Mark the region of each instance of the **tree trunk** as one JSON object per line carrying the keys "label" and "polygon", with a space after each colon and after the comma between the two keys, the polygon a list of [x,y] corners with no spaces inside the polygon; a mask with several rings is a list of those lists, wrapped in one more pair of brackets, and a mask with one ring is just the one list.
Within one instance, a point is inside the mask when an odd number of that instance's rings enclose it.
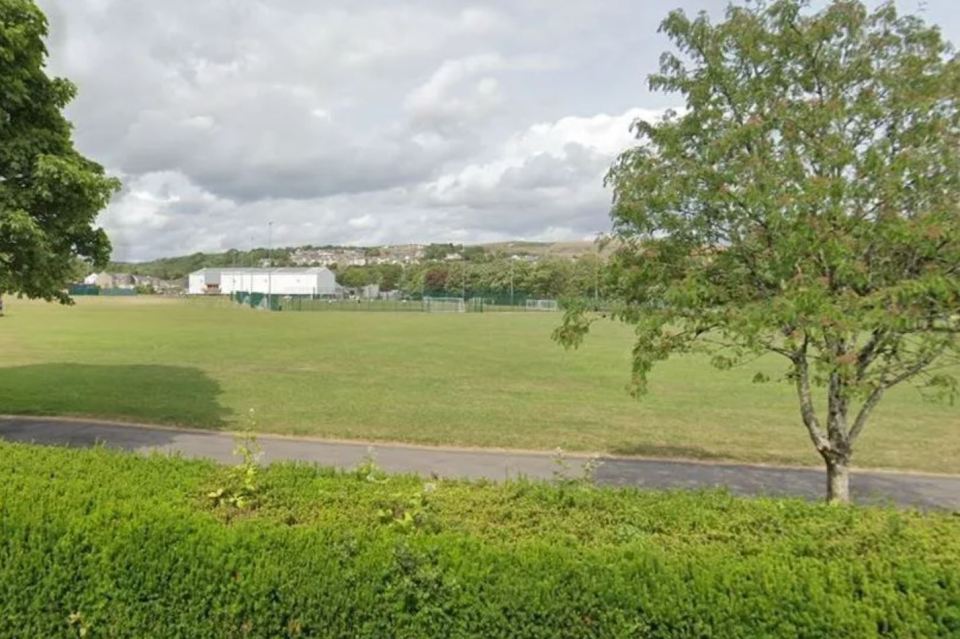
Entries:
{"label": "tree trunk", "polygon": [[845,459],[826,459],[827,471],[827,502],[832,504],[849,503],[850,499],[849,488],[849,460]]}

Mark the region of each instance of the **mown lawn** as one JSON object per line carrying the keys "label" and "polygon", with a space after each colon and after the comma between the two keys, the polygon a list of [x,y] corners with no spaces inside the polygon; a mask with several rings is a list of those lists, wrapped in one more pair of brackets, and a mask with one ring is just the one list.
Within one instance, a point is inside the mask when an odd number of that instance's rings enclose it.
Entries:
{"label": "mown lawn", "polygon": [[[783,366],[773,358],[721,373],[697,356],[665,362],[653,375],[650,395],[638,401],[628,396],[630,329],[610,323],[599,324],[583,349],[567,353],[549,339],[558,314],[294,313],[265,313],[210,300],[172,300],[145,298],[81,298],[74,308],[8,299],[7,316],[0,320],[0,413],[92,416],[223,429],[247,426],[249,410],[255,410],[257,430],[294,434],[453,445],[576,450],[802,464],[819,464],[800,422],[791,386],[783,383],[756,385],[751,380],[759,369],[777,378]],[[875,414],[854,457],[857,465],[960,473],[960,407],[926,402],[915,389],[902,388],[890,394]]]}

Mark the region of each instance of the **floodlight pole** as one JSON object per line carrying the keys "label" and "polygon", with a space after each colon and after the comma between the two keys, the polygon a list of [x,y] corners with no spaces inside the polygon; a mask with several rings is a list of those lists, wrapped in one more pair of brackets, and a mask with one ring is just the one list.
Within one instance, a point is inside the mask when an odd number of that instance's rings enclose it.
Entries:
{"label": "floodlight pole", "polygon": [[510,305],[513,306],[514,304],[514,263],[515,261],[511,255],[510,260]]}
{"label": "floodlight pole", "polygon": [[273,221],[268,221],[268,255],[267,257],[268,261],[268,310],[272,310],[272,229]]}
{"label": "floodlight pole", "polygon": [[599,291],[600,269],[600,255],[598,249],[597,260],[595,267],[595,304],[599,299]]}

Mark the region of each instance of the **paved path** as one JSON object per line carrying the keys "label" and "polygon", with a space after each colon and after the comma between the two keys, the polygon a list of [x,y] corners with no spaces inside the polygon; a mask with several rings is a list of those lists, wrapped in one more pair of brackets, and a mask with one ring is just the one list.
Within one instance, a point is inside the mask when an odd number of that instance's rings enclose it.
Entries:
{"label": "paved path", "polygon": [[[822,470],[747,465],[610,457],[603,459],[595,477],[600,484],[665,489],[692,489],[723,486],[740,495],[786,495],[819,500],[823,495],[825,479]],[[140,453],[155,451],[177,452],[190,457],[210,458],[225,462],[233,461],[234,437],[229,433],[117,424],[105,422],[16,417],[2,417],[0,421],[0,437],[8,440],[53,445],[90,446],[100,442],[113,447]],[[551,453],[470,450],[379,444],[372,447],[378,465],[391,472],[409,472],[447,477],[502,479],[514,477],[552,478],[559,466]],[[960,511],[960,477],[924,475],[874,471],[853,473],[852,494],[858,503],[893,503],[924,508],[944,508]],[[365,444],[258,435],[265,461],[296,460],[340,467],[352,467],[362,460],[372,446]],[[578,473],[586,458],[572,456],[568,461],[571,475]]]}

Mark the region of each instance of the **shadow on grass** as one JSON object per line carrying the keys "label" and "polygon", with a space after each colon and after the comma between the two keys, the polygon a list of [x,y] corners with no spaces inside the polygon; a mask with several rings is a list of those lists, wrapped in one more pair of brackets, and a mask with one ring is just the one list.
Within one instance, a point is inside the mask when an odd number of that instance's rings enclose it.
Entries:
{"label": "shadow on grass", "polygon": [[84,416],[212,428],[224,427],[229,412],[217,402],[222,391],[218,383],[196,368],[160,365],[92,365],[69,363],[0,367],[0,413],[24,415]]}

